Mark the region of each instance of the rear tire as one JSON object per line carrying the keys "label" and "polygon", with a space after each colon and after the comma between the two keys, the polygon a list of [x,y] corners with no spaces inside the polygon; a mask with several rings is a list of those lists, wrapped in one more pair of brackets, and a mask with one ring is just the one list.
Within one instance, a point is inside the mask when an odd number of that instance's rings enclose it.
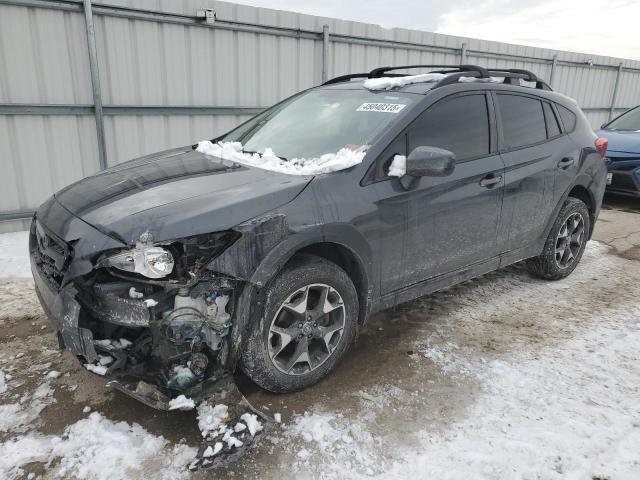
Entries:
{"label": "rear tire", "polygon": [[336,367],[348,350],[356,335],[358,312],[358,301],[356,289],[346,272],[333,263],[313,255],[300,255],[280,272],[260,294],[261,316],[254,321],[252,330],[246,342],[241,361],[241,368],[257,385],[272,392],[283,393],[303,389],[318,382]]}
{"label": "rear tire", "polygon": [[580,261],[584,252],[591,226],[589,212],[585,203],[576,198],[569,197],[560,211],[548,235],[542,254],[536,257],[531,258],[526,261],[526,266],[531,273],[543,279],[556,280],[564,278],[571,274]]}

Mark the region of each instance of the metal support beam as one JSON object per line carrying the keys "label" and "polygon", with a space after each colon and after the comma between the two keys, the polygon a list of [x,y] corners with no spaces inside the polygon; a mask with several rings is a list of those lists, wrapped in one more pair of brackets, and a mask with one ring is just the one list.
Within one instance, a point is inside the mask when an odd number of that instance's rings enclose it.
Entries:
{"label": "metal support beam", "polygon": [[323,26],[322,43],[323,41],[322,58],[322,84],[328,80],[328,74],[329,52],[329,26],[325,24]]}
{"label": "metal support beam", "polygon": [[[263,111],[264,107],[205,106],[199,105],[194,106],[182,105],[173,106],[169,105],[103,105],[103,116],[139,115],[255,115]],[[0,103],[0,115],[94,115],[94,109],[92,105],[72,104],[39,104],[17,103]]]}
{"label": "metal support beam", "polygon": [[619,87],[623,64],[620,63],[617,70],[614,87],[612,95],[610,108],[609,111],[608,120],[612,119],[615,108],[615,104],[616,104]]}
{"label": "metal support beam", "polygon": [[103,112],[102,100],[95,37],[95,32],[93,20],[91,0],[83,0],[86,28],[87,43],[92,87],[93,98],[99,160],[100,169],[107,169],[107,156],[105,138]]}
{"label": "metal support beam", "polygon": [[9,211],[7,212],[0,212],[0,222],[7,221],[21,220],[28,219],[32,217],[35,211]]}
{"label": "metal support beam", "polygon": [[555,54],[554,53],[551,66],[551,70],[549,80],[549,85],[551,88],[555,88],[554,87],[553,83],[557,66],[558,56],[559,55]]}
{"label": "metal support beam", "polygon": [[462,43],[460,51],[460,55],[461,59],[460,60],[460,64],[463,65],[467,63],[467,45],[466,43]]}

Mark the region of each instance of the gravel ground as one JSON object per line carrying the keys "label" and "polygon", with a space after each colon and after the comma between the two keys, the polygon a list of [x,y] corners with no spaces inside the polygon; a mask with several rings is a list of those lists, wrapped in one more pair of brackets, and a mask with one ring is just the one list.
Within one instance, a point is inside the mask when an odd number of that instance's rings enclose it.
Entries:
{"label": "gravel ground", "polygon": [[294,474],[298,478],[340,478],[349,477],[471,479],[640,479],[640,301],[640,205],[627,202],[604,211],[582,263],[570,278],[555,283],[536,280],[517,265],[373,316],[346,360],[329,378],[304,392],[277,396],[260,390],[241,376],[236,380],[250,401],[268,413],[281,413],[283,424],[277,425],[244,458],[225,468],[192,474],[184,470],[200,438],[195,411],[159,413],[119,394],[104,390],[104,380],[83,370],[70,355],[56,352],[56,341],[37,302],[31,279],[14,277],[22,271],[18,254],[12,251],[11,276],[0,279],[0,478],[71,478],[92,479],[149,478],[273,478]]}

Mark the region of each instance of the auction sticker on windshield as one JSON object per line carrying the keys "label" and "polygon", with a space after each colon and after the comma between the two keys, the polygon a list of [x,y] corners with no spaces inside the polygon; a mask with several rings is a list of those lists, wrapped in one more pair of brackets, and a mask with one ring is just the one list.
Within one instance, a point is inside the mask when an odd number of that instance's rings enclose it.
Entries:
{"label": "auction sticker on windshield", "polygon": [[385,103],[364,103],[358,107],[356,111],[374,112],[397,113],[407,106],[405,104]]}

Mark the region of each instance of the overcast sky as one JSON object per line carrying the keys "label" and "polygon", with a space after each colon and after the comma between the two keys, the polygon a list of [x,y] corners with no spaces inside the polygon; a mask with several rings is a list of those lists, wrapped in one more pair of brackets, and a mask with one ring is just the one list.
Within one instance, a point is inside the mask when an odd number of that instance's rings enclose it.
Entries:
{"label": "overcast sky", "polygon": [[491,0],[487,1],[457,0],[342,0],[238,0],[235,2],[251,5],[376,24],[389,28],[398,27],[534,46],[636,59],[640,60],[640,0]]}

